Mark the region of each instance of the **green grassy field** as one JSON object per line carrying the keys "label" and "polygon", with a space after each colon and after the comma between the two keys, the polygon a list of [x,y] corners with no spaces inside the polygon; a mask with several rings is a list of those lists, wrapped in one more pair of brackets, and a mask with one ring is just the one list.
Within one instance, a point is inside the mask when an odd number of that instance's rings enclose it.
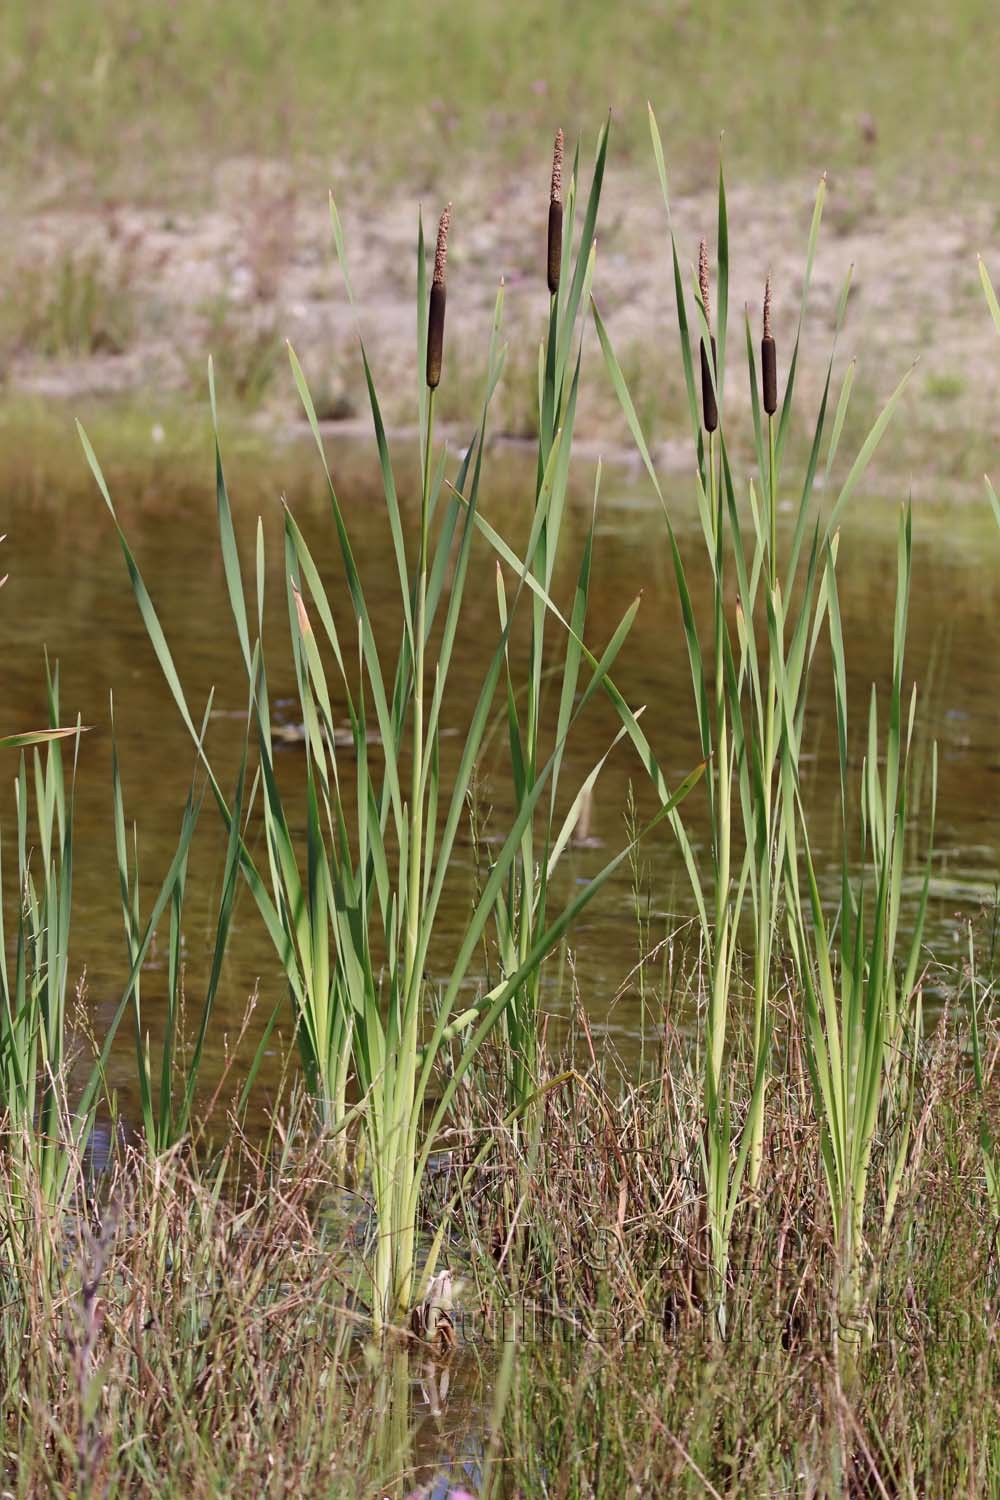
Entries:
{"label": "green grassy field", "polygon": [[368,167],[431,178],[460,154],[512,164],[517,152],[561,121],[570,137],[609,106],[618,120],[618,148],[645,150],[645,100],[652,99],[675,163],[713,162],[718,132],[725,128],[734,165],[765,178],[800,169],[839,171],[869,160],[882,171],[940,183],[967,169],[990,173],[1000,130],[994,61],[995,8],[986,0],[830,3],[778,0],[767,6],[644,0],[623,12],[598,0],[483,0],[465,8],[429,0],[421,4],[266,0],[249,7],[240,0],[86,4],[79,0],[11,0],[0,15],[4,107],[0,135],[4,167],[18,175],[64,166],[110,188],[161,190],[172,178],[187,183],[226,153],[261,152]]}

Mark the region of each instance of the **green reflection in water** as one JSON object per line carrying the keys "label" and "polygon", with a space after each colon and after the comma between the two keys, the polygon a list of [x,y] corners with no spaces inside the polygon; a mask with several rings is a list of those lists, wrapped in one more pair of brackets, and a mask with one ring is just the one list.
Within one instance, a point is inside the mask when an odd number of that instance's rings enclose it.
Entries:
{"label": "green reflection in water", "polygon": [[[82,463],[79,492],[7,502],[4,520],[10,576],[4,599],[6,725],[44,722],[43,643],[60,662],[64,712],[96,727],[82,745],[78,785],[73,968],[86,976],[86,994],[97,1035],[119,996],[126,970],[112,838],[108,694],[114,689],[127,813],[137,821],[147,905],[171,858],[193,766],[192,750],[149,648],[106,512],[87,482]],[[936,956],[948,963],[961,959],[961,920],[992,898],[1000,839],[997,661],[1000,627],[996,535],[988,515],[969,509],[915,515],[909,669],[920,685],[919,734],[940,746],[937,850],[929,932]],[[668,774],[678,780],[698,759],[688,671],[662,522],[646,484],[629,469],[605,469],[588,629],[591,646],[603,647],[628,601],[641,591],[643,604],[615,678],[632,705],[646,704],[644,727]],[[115,494],[194,706],[217,689],[209,748],[223,778],[236,776],[245,693],[218,552],[210,465],[206,456],[206,484],[194,492],[145,488],[137,499],[120,479]],[[870,684],[887,687],[895,568],[895,504],[858,497],[845,523],[838,570],[858,757]],[[573,972],[596,1032],[607,1028],[627,1056],[634,1052],[641,1016],[635,966],[641,953],[630,877],[626,872],[586,914],[571,937],[574,964],[551,963],[545,1003],[565,1015]],[[271,585],[266,614],[275,716],[288,727],[280,766],[294,790],[302,752],[294,736],[295,691],[280,575],[282,486],[320,564],[338,577],[325,496],[291,448],[275,460],[273,498],[263,507]],[[256,985],[259,993],[244,1044],[248,1055],[284,989],[268,944],[245,892],[240,900],[203,1078],[210,1089],[221,1074]],[[396,649],[391,545],[375,472],[368,451],[335,446],[330,457],[350,510],[356,554],[387,651]],[[626,837],[625,812],[632,783],[640,817],[655,807],[629,748],[619,746],[599,781],[586,843],[574,853],[564,880],[585,880]],[[192,857],[187,916],[187,987],[195,1007],[207,960],[224,853],[222,833],[207,808]],[[832,857],[837,834],[835,744],[827,713],[829,671],[820,657],[805,770],[814,852]],[[647,942],[657,942],[690,913],[690,902],[670,835],[664,825],[641,849],[641,902],[651,915]],[[492,558],[482,543],[476,553],[455,680],[468,685],[470,709],[497,623]],[[504,486],[485,493],[484,512],[516,544],[526,534],[533,490],[532,457],[511,446],[497,455],[491,470]],[[466,833],[454,862],[445,917],[431,967],[444,974],[474,897],[473,839]],[[579,460],[555,591],[564,600],[573,586],[591,503],[593,467]],[[695,600],[708,598],[708,576],[689,483],[678,476],[670,498]],[[487,838],[504,832],[510,812],[501,737],[480,772],[480,816]],[[594,704],[591,742],[570,745],[567,785],[578,785],[616,730],[611,708]],[[236,486],[233,503],[248,564],[257,509],[270,486],[257,474],[248,497]],[[262,1080],[261,1103],[272,1093],[292,1037],[286,1009]],[[157,983],[165,984],[166,955],[160,944],[144,980],[145,1010],[155,1030]],[[128,1112],[132,1064],[126,1035],[112,1079]],[[697,840],[704,834],[703,798],[697,790],[684,809]],[[416,466],[399,477],[401,500],[417,513]],[[448,740],[457,761],[464,730],[458,693]],[[9,823],[14,803],[6,792],[0,814]],[[345,592],[338,624],[349,617]]]}

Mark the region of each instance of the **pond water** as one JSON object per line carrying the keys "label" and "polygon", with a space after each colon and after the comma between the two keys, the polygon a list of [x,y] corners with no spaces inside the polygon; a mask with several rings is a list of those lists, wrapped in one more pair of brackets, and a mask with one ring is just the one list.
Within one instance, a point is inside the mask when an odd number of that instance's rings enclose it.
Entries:
{"label": "pond water", "polygon": [[[172,855],[194,766],[193,750],[149,647],[110,520],[82,462],[79,492],[4,506],[6,587],[0,598],[5,644],[5,729],[36,727],[45,720],[43,644],[60,664],[64,723],[79,714],[92,729],[82,742],[76,792],[74,971],[86,975],[86,995],[99,1036],[117,1001],[127,971],[111,825],[109,693],[113,690],[127,815],[137,822],[146,912]],[[940,774],[929,943],[945,966],[961,961],[965,920],[992,900],[1000,852],[1000,661],[1000,538],[984,506],[918,512],[914,518],[914,557],[908,668],[920,685],[919,753],[939,742]],[[588,641],[602,648],[633,596],[642,591],[642,606],[614,677],[632,705],[647,704],[644,727],[668,775],[678,779],[697,761],[690,683],[662,517],[646,482],[631,469],[610,467],[601,484]],[[160,613],[195,713],[217,689],[208,749],[224,785],[236,774],[247,693],[226,598],[217,538],[211,462],[206,454],[205,486],[192,494],[115,491],[121,517]],[[856,497],[843,525],[839,572],[855,749],[860,760],[870,686],[887,691],[895,581],[896,499]],[[564,1016],[575,988],[597,1031],[606,1030],[626,1053],[635,1046],[641,1011],[633,971],[640,954],[632,874],[627,865],[578,922],[569,942],[572,963],[554,964],[546,1002]],[[335,607],[348,620],[325,492],[279,450],[275,457],[273,499],[264,510],[270,585],[265,626],[275,719],[293,726],[296,716],[283,581],[280,503],[282,488],[328,578]],[[205,1077],[211,1087],[234,1043],[254,985],[260,994],[243,1043],[247,1052],[285,990],[251,902],[240,897]],[[396,646],[395,579],[384,509],[370,454],[331,445],[329,452],[386,652]],[[587,846],[572,852],[564,881],[584,881],[624,843],[630,783],[641,812],[654,808],[634,755],[619,745],[598,782]],[[478,546],[446,719],[455,756],[497,622],[492,557]],[[189,1004],[196,1009],[204,976],[225,847],[213,809],[206,804],[192,860],[186,930]],[[808,796],[814,848],[828,861],[835,846],[837,803],[828,657],[823,656],[808,731]],[[692,910],[670,832],[663,824],[643,844],[639,861],[642,904],[652,912],[647,945],[663,936]],[[533,461],[512,446],[491,452],[482,508],[514,544],[523,539],[532,501]],[[459,939],[475,888],[472,840],[465,834],[458,848],[432,967],[443,974]],[[574,580],[592,504],[594,468],[582,459],[576,466],[556,590],[565,599]],[[595,701],[572,741],[564,785],[577,785],[610,742],[616,726],[609,705]],[[708,579],[690,482],[677,478],[669,495],[696,599],[707,597]],[[490,830],[503,830],[506,813],[505,736],[496,734],[482,769],[479,792]],[[251,560],[257,503],[232,496],[245,561]],[[144,984],[154,1046],[157,986],[165,984],[163,947],[158,948]],[[292,740],[280,750],[280,775],[295,788],[305,752]],[[273,1083],[291,1032],[286,1008],[260,1095]],[[125,1041],[113,1070],[127,1112],[133,1069]],[[703,793],[696,789],[686,809],[697,837],[704,834]],[[404,502],[414,506],[413,474],[399,481]],[[14,802],[6,791],[0,814],[10,829]],[[913,830],[915,859],[922,847],[920,820]]]}

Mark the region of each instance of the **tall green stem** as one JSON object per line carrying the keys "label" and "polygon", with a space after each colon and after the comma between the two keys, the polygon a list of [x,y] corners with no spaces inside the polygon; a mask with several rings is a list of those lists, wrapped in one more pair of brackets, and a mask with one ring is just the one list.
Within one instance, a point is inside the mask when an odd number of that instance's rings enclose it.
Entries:
{"label": "tall green stem", "polygon": [[[768,572],[771,608],[775,616],[774,636],[768,630],[768,656],[765,719],[765,737],[762,773],[764,808],[764,839],[758,866],[758,928],[755,946],[753,1054],[754,1080],[758,1077],[763,1063],[762,1054],[765,1044],[773,934],[773,894],[777,887],[778,874],[774,819],[775,719],[778,693],[775,650],[783,651],[783,624],[777,587],[777,489],[775,433],[773,415],[768,414]],[[748,1179],[751,1190],[756,1190],[760,1177],[763,1156],[764,1096],[766,1083],[763,1079],[752,1117]]]}
{"label": "tall green stem", "polygon": [[390,1223],[393,1263],[393,1312],[407,1312],[412,1284],[415,1229],[409,1209],[414,1161],[411,1136],[414,1128],[413,1105],[416,1084],[421,980],[417,962],[420,922],[424,832],[424,695],[428,536],[435,390],[429,391],[425,449],[423,463],[416,610],[414,622],[414,663],[412,785],[409,832],[407,895],[403,984],[400,995],[403,1014],[400,1030],[402,1045],[398,1064],[391,1158],[395,1165],[391,1187],[394,1209]]}
{"label": "tall green stem", "polygon": [[723,566],[723,524],[721,486],[717,472],[714,434],[708,434],[709,499],[715,532],[715,684],[717,817],[716,822],[716,928],[713,970],[713,984],[710,1056],[713,1088],[717,1095],[720,1087],[726,1025],[726,1001],[729,941],[730,807],[728,728],[725,695],[725,612]]}
{"label": "tall green stem", "polygon": [[404,982],[404,993],[409,1007],[416,977],[414,971],[418,944],[423,834],[424,694],[428,529],[435,392],[432,388],[429,394],[425,450],[423,464],[418,571],[417,607],[414,625],[414,674],[412,786]]}

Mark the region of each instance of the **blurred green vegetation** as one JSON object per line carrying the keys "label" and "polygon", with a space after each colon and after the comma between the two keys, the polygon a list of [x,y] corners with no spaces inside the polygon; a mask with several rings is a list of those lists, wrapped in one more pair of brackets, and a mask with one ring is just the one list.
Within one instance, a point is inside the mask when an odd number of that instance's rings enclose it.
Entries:
{"label": "blurred green vegetation", "polygon": [[23,179],[43,168],[66,171],[106,191],[185,191],[218,160],[235,152],[272,153],[340,169],[433,178],[460,155],[513,164],[520,150],[561,121],[570,136],[592,132],[606,107],[616,113],[616,151],[646,150],[645,100],[652,99],[674,162],[684,172],[715,160],[718,131],[726,129],[729,152],[742,172],[770,178],[796,169],[845,169],[862,162],[933,188],[965,171],[992,172],[1000,135],[1000,91],[996,90],[997,16],[994,0],[784,0],[745,4],[735,0],[635,0],[625,8],[594,0],[479,0],[469,4],[301,0],[9,0],[0,10],[1,153],[5,171]]}

